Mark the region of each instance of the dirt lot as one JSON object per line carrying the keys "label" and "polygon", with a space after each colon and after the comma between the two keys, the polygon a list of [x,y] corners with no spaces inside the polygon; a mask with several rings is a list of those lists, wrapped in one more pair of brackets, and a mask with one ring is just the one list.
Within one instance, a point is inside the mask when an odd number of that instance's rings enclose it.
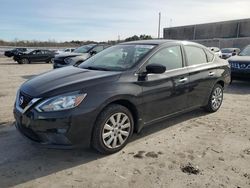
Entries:
{"label": "dirt lot", "polygon": [[217,113],[211,114],[205,113],[201,110],[197,110],[144,129],[140,135],[134,135],[127,147],[120,152],[109,156],[104,156],[96,153],[89,149],[85,150],[55,150],[42,148],[32,145],[18,133],[12,125],[13,121],[12,108],[18,86],[23,82],[33,76],[52,68],[51,64],[18,65],[5,58],[0,58],[0,182],[0,187],[84,187],[175,187],[215,187],[250,187],[250,82],[235,82],[226,90],[224,102],[221,109]]}

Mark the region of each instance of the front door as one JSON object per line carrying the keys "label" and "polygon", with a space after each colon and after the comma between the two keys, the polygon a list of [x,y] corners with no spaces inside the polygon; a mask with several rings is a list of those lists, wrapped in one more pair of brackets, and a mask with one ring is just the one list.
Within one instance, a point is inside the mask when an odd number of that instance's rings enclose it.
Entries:
{"label": "front door", "polygon": [[148,74],[145,79],[141,81],[141,85],[143,90],[143,112],[144,116],[143,118],[145,123],[149,123],[155,120],[163,118],[169,115],[186,109],[187,105],[188,81],[189,83],[188,70],[184,66],[182,53],[181,46],[173,46],[169,47],[165,47],[161,49],[157,52],[147,61],[145,66],[149,64],[160,64],[166,66],[166,72],[162,74]]}

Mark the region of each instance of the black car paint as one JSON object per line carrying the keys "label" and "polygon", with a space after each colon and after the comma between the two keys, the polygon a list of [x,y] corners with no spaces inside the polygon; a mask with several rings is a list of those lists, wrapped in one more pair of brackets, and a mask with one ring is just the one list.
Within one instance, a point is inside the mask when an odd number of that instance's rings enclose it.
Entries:
{"label": "black car paint", "polygon": [[[123,72],[90,70],[77,68],[72,66],[59,69],[43,74],[24,83],[20,88],[20,92],[27,94],[32,98],[41,98],[36,102],[25,113],[21,113],[16,104],[14,111],[17,127],[24,135],[37,142],[48,145],[65,146],[89,146],[91,141],[92,131],[98,114],[108,105],[112,103],[117,103],[125,106],[130,110],[134,117],[136,131],[139,132],[144,126],[149,125],[171,116],[204,106],[207,102],[213,87],[217,82],[224,86],[230,83],[230,71],[228,63],[215,56],[213,62],[202,65],[194,66],[188,66],[183,45],[189,44],[193,45],[202,46],[193,43],[174,41],[154,40],[152,41],[131,42],[128,44],[154,44],[157,46],[133,67],[129,70]],[[156,52],[160,49],[173,45],[178,45],[182,47],[184,68],[167,71],[162,74],[151,74],[146,76],[141,73],[145,72],[145,62]],[[34,109],[34,105],[45,99],[54,96],[78,90],[88,93],[86,99],[76,108],[70,110],[54,112],[39,112]],[[66,129],[66,133],[60,133],[56,131],[60,128]],[[33,135],[36,139],[32,138]]]}
{"label": "black car paint", "polygon": [[231,73],[232,79],[240,79],[238,80],[245,79],[250,79],[250,56],[234,56],[230,58],[229,57],[228,61],[231,67]]}
{"label": "black car paint", "polygon": [[27,50],[27,48],[13,48],[15,49],[5,51],[4,54],[6,57],[11,57],[15,55],[20,52],[26,52]]}
{"label": "black car paint", "polygon": [[54,59],[55,53],[49,50],[41,50],[37,49],[39,50],[33,50],[29,52],[23,53],[19,53],[15,54],[13,58],[15,62],[16,61],[19,62],[23,59],[25,58],[29,60],[29,62],[50,62],[53,57]]}

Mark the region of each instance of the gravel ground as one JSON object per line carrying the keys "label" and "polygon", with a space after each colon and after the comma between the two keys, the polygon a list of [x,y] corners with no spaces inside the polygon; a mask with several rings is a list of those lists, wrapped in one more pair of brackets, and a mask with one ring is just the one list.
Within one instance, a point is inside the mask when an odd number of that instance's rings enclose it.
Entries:
{"label": "gravel ground", "polygon": [[107,156],[100,155],[89,149],[83,150],[57,150],[42,148],[33,145],[19,134],[12,125],[13,121],[12,108],[18,86],[23,82],[33,76],[52,68],[51,64],[41,64],[19,65],[5,58],[0,58],[0,158],[0,187],[92,187],[155,187],[210,187],[214,188],[219,187],[250,187],[250,82],[236,81],[226,89],[222,107],[217,113],[207,114],[201,110],[197,110],[146,128],[138,135],[134,135],[129,144],[121,151],[115,154]]}

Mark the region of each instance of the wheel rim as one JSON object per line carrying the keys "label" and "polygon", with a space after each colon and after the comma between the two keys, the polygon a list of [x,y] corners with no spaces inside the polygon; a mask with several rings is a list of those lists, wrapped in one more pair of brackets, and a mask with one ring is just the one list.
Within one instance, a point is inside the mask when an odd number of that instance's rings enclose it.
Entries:
{"label": "wheel rim", "polygon": [[219,108],[222,102],[223,94],[222,89],[218,87],[214,90],[212,97],[212,106],[214,110],[215,108],[215,110]]}
{"label": "wheel rim", "polygon": [[125,143],[125,142],[128,138],[130,134],[131,128],[131,122],[128,116],[124,113],[116,113],[109,117],[109,118],[105,123],[103,128],[102,135],[102,140],[106,147],[113,149],[119,147]]}
{"label": "wheel rim", "polygon": [[29,63],[28,62],[28,59],[22,59],[22,63],[25,64]]}

